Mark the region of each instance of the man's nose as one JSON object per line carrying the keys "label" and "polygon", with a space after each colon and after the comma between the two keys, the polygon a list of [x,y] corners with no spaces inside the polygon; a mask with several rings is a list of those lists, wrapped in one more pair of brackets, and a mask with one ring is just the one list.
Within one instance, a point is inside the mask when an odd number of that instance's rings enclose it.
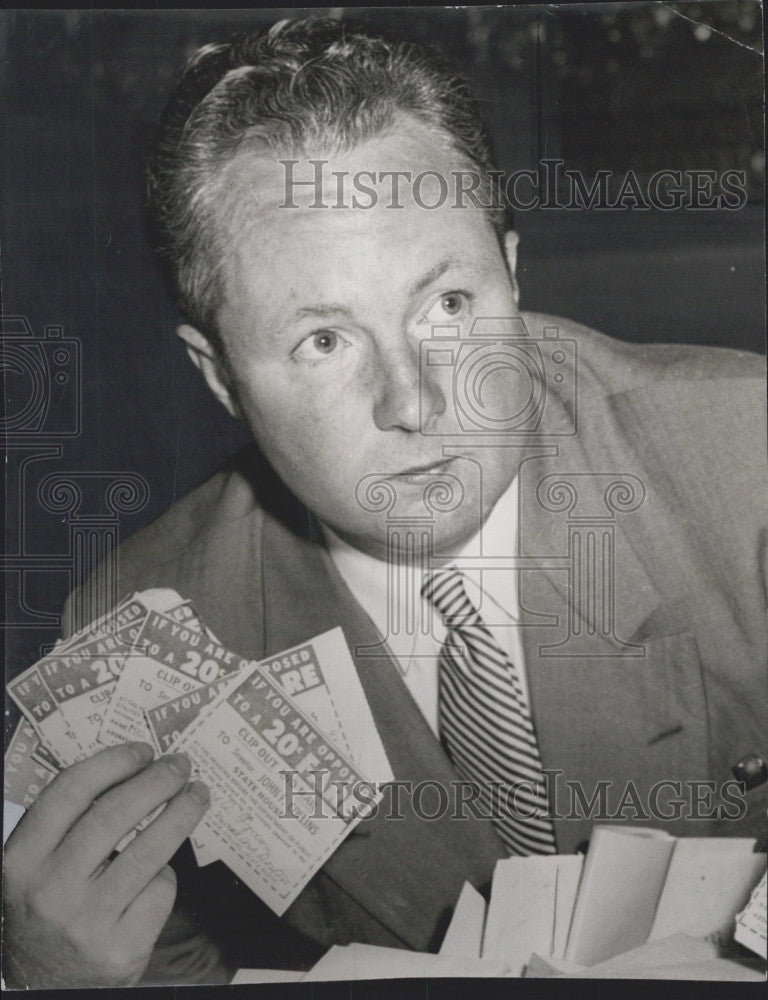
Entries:
{"label": "man's nose", "polygon": [[389,350],[384,357],[380,357],[377,366],[377,388],[374,406],[374,420],[379,430],[389,430],[397,428],[408,431],[429,430],[437,417],[445,411],[446,401],[444,393],[435,379],[435,374],[426,366],[420,366],[419,344],[404,339],[395,351]]}

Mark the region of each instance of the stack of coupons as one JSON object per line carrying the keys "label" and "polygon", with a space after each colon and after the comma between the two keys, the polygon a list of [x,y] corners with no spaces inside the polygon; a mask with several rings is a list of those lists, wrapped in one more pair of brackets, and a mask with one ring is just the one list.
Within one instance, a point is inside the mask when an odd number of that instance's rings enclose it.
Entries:
{"label": "stack of coupons", "polygon": [[[208,785],[212,805],[190,838],[199,865],[221,860],[280,916],[315,873],[381,796],[381,785],[394,778],[340,627],[261,662],[247,661],[222,645],[200,620],[191,605],[170,589],[135,593],[107,615],[65,641],[7,685],[8,692],[24,714],[6,754],[5,799],[27,809],[56,772],[110,745],[136,740],[152,742],[157,753],[183,752],[191,759],[194,775]],[[117,847],[121,849],[138,832],[133,830]],[[138,831],[153,819],[157,811],[139,824]]]}

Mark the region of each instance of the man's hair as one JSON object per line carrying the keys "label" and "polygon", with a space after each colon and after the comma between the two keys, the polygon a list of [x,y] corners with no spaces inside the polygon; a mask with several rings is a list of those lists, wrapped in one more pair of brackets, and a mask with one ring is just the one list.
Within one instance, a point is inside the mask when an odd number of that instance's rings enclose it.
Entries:
{"label": "man's hair", "polygon": [[[162,116],[157,140],[148,163],[148,210],[154,246],[165,266],[178,304],[186,319],[201,330],[221,353],[216,315],[222,303],[223,290],[220,270],[227,242],[214,217],[221,197],[216,182],[229,160],[246,145],[279,156],[307,155],[308,150],[344,151],[389,129],[398,113],[407,113],[431,128],[442,130],[455,150],[479,173],[483,193],[489,172],[496,169],[491,141],[468,86],[436,54],[416,44],[369,35],[342,22],[323,18],[281,21],[269,28],[237,36],[229,43],[203,46],[190,60]],[[491,221],[500,239],[509,225],[505,207],[488,208]]]}

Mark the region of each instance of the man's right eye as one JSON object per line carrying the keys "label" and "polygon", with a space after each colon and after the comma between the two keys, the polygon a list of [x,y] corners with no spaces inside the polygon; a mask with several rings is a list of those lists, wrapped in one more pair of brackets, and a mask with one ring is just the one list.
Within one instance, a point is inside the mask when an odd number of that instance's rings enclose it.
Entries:
{"label": "man's right eye", "polygon": [[334,330],[322,329],[313,333],[303,340],[292,352],[292,357],[307,361],[319,361],[341,351],[351,345]]}

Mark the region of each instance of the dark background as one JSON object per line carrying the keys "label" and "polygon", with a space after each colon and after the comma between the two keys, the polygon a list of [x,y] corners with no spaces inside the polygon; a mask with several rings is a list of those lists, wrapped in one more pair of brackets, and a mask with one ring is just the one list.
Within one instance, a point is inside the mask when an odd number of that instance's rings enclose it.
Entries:
{"label": "dark background", "polygon": [[[81,431],[61,440],[60,456],[38,461],[17,476],[12,462],[5,552],[17,554],[5,566],[8,671],[14,673],[31,663],[57,632],[57,615],[73,579],[69,569],[44,565],[46,555],[67,553],[71,523],[42,509],[34,485],[50,470],[134,471],[146,479],[150,495],[141,510],[120,520],[121,537],[127,537],[204,479],[247,438],[208,393],[174,335],[175,315],[146,246],[142,220],[141,152],[182,62],[202,43],[226,39],[231,31],[302,13],[294,8],[263,11],[9,12],[0,21],[3,132],[1,221],[3,314],[26,317],[37,337],[52,323],[82,344]],[[740,211],[529,211],[516,214],[521,240],[520,278],[523,307],[568,316],[622,339],[637,341],[678,341],[764,350],[764,284],[761,11],[756,2],[578,5],[558,7],[342,9],[346,16],[439,46],[473,83],[496,141],[501,170],[535,169],[542,157],[561,157],[569,170],[635,172],[641,177],[659,169],[738,169],[746,171],[750,200]],[[23,376],[6,366],[6,394],[12,411],[27,390]],[[41,558],[23,573],[25,553]]]}

